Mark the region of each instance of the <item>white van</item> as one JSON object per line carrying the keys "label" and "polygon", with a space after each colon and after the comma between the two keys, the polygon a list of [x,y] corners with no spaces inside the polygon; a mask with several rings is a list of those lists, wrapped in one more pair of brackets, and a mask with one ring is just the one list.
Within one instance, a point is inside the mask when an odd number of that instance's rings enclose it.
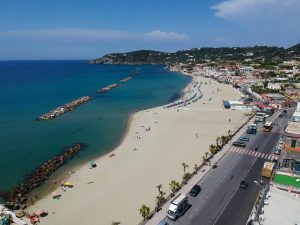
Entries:
{"label": "white van", "polygon": [[183,215],[185,213],[189,206],[188,202],[188,198],[186,195],[180,194],[179,193],[171,202],[169,208],[167,211],[167,215],[171,220],[175,220],[179,217]]}

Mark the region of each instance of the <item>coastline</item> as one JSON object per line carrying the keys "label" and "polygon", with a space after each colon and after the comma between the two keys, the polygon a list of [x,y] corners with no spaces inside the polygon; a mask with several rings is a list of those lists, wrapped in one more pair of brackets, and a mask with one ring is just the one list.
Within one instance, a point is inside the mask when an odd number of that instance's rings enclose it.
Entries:
{"label": "coastline", "polygon": [[[125,162],[132,161],[126,166],[130,166],[130,165],[134,159],[130,160],[126,154],[130,154],[132,150],[129,152],[124,151],[124,147],[122,150],[122,146],[127,139],[133,134],[129,132],[133,129],[135,129],[139,126],[135,126],[137,122],[138,121],[143,120],[141,118],[150,113],[150,114],[154,112],[154,115],[158,110],[158,113],[166,114],[170,113],[174,114],[174,110],[172,109],[161,109],[162,107],[161,106],[153,108],[144,110],[138,112],[134,112],[133,114],[129,116],[127,123],[126,129],[123,136],[117,146],[103,155],[96,158],[95,161],[98,165],[98,166],[95,170],[96,172],[94,173],[98,173],[98,171],[101,171],[102,164],[106,164],[114,160],[114,156],[113,158],[109,158],[109,155],[114,154],[116,158],[121,157],[121,156],[126,158]],[[81,182],[80,187],[81,185],[83,190],[87,188],[82,186],[95,186],[97,185],[86,185],[86,183],[79,181],[80,179],[81,178],[77,177],[77,173],[82,173],[82,172],[86,175],[90,175],[85,173],[87,169],[87,163],[82,163],[76,167],[76,172],[73,176],[73,174],[68,174],[66,175],[70,175],[64,179],[71,179],[75,185],[74,189],[78,189],[75,187],[77,186],[77,182]],[[49,192],[47,195],[46,192],[42,199],[36,202],[33,206],[28,209],[31,210],[41,209],[41,207],[46,207],[42,209],[49,210],[46,208],[48,205],[49,201],[52,202],[51,196],[49,199]],[[119,219],[123,224],[132,224],[131,221],[135,223],[139,222],[138,207],[135,207],[135,208],[131,210],[131,214],[134,210],[135,215],[127,221],[124,221],[124,217]],[[53,216],[49,215],[49,217],[43,220],[42,219],[42,224],[50,224],[56,222],[60,220],[59,217],[53,220],[53,219],[49,218]],[[151,187],[150,188],[151,190],[149,194],[151,199],[153,198],[150,202],[151,206],[151,208],[153,208],[154,200],[153,191],[154,192],[156,192],[155,187],[156,183]],[[183,96],[187,94],[191,84],[197,79],[194,75],[191,80],[185,88],[183,88]],[[108,167],[106,172],[112,172],[116,174],[116,176],[118,175],[116,169],[114,169],[115,164],[113,167],[109,166]],[[50,207],[49,211],[55,210],[55,216],[56,214],[56,209],[59,209],[54,206],[50,206]],[[106,175],[106,179],[110,180],[110,182],[114,183],[107,175],[102,173],[101,175]],[[166,183],[165,178],[161,178],[161,183],[165,184]],[[133,182],[137,179],[136,177],[132,178],[127,178]],[[173,175],[177,177],[178,180],[181,175],[181,173]],[[115,219],[113,218],[107,218],[107,222],[112,221]],[[202,155],[196,154],[198,159],[199,156],[198,162],[200,160],[201,156]],[[164,189],[168,189],[168,185],[163,185]],[[176,166],[177,168],[178,166],[181,171],[180,165],[180,161]],[[95,192],[95,194],[100,194],[101,197],[105,198],[105,196],[101,196],[101,193],[97,193],[98,191]],[[187,110],[179,110],[184,113],[189,111]],[[74,190],[69,190],[71,191],[67,191],[66,195],[67,195]],[[209,140],[207,144],[215,142],[214,141]],[[124,183],[124,178],[120,177],[117,178],[121,179]],[[68,220],[63,223],[69,224]],[[134,153],[139,153],[139,147],[138,150]],[[104,191],[109,192],[109,191],[104,188]],[[148,156],[153,157],[151,154]],[[188,74],[184,74],[189,76],[191,76]],[[154,124],[150,126],[155,126],[155,124]],[[172,147],[176,148],[176,145]],[[96,178],[92,176],[94,180]],[[134,189],[134,186],[130,188]],[[144,203],[148,204],[148,201]],[[118,217],[118,213],[114,213],[117,215]],[[147,199],[148,199],[149,202],[149,196]],[[95,171],[91,171],[92,173]],[[64,202],[64,204],[66,203],[68,202]],[[84,193],[80,192],[83,193],[79,195],[81,195]],[[147,193],[148,195],[148,192],[144,192]],[[62,200],[57,200],[59,201],[63,200],[61,199]],[[156,157],[153,158],[156,159]],[[125,154],[123,153],[126,152]],[[51,208],[54,207],[53,209]],[[50,212],[48,213],[51,214]],[[50,221],[47,220],[52,220]]]}
{"label": "coastline", "polygon": [[[69,179],[72,175],[72,171],[76,171],[83,167],[87,165],[89,161],[97,161],[109,156],[113,151],[119,147],[126,138],[130,129],[131,125],[134,121],[134,116],[138,113],[147,110],[161,107],[162,106],[157,106],[153,108],[146,108],[142,110],[138,111],[131,112],[128,116],[125,122],[125,129],[121,138],[117,141],[115,145],[108,149],[104,152],[100,154],[91,156],[88,157],[75,163],[70,162],[64,165],[52,174],[51,175],[48,180],[44,182],[41,186],[37,188],[32,190],[28,195],[28,199],[30,199],[27,203],[29,208],[35,204],[38,201],[48,195],[49,195],[59,187],[48,184],[53,180],[60,181],[65,181]],[[189,82],[181,89],[181,93],[178,99],[186,97],[188,93],[188,89],[194,80],[192,75],[182,71],[169,70],[169,71],[178,73],[184,76],[187,76],[191,78]],[[165,103],[167,104],[172,102],[172,101]]]}

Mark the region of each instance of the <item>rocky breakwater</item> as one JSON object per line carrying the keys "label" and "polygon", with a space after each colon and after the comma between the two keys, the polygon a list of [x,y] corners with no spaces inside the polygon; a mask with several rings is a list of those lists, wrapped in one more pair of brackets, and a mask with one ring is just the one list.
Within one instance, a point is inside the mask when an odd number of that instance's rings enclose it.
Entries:
{"label": "rocky breakwater", "polygon": [[90,100],[92,98],[89,96],[83,96],[81,97],[76,99],[71,101],[71,102],[66,103],[66,104],[55,109],[50,111],[50,112],[44,114],[37,119],[42,120],[47,120],[55,118],[65,113],[74,109],[84,103]]}
{"label": "rocky breakwater", "polygon": [[125,83],[132,79],[134,77],[128,76],[130,77],[127,77],[123,79],[122,79],[118,82],[122,83]]}
{"label": "rocky breakwater", "polygon": [[5,206],[13,210],[17,210],[21,208],[24,209],[27,205],[27,196],[30,191],[39,186],[50,177],[50,175],[69,160],[71,159],[81,151],[87,147],[86,145],[77,143],[65,148],[62,153],[49,160],[45,162],[31,173],[21,184],[9,191],[5,192],[0,192],[0,196],[6,201]]}
{"label": "rocky breakwater", "polygon": [[118,86],[118,84],[116,83],[112,83],[114,84],[111,84],[105,87],[98,90],[97,93],[104,93],[109,91],[114,88]]}

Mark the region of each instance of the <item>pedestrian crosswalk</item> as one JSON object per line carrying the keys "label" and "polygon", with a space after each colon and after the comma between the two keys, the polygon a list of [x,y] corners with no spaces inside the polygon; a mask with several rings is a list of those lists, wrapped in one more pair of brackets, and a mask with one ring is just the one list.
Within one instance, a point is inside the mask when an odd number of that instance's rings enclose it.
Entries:
{"label": "pedestrian crosswalk", "polygon": [[234,146],[231,146],[229,150],[229,151],[241,154],[248,155],[254,157],[261,158],[267,160],[271,160],[269,161],[276,159],[274,160],[279,160],[279,157],[271,154],[264,153],[251,150],[249,150],[247,149]]}

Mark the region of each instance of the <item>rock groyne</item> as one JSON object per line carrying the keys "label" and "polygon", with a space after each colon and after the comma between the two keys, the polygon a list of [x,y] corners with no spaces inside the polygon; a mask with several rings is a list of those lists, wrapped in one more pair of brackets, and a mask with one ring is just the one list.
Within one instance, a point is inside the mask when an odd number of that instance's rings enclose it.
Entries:
{"label": "rock groyne", "polygon": [[37,119],[39,120],[49,120],[57,117],[65,113],[74,109],[84,103],[90,100],[92,98],[89,96],[83,96],[81,97],[76,99],[66,104],[55,109],[50,111],[50,112],[44,114]]}
{"label": "rock groyne", "polygon": [[69,160],[71,159],[81,151],[88,146],[80,143],[77,143],[65,148],[62,153],[49,160],[45,162],[31,173],[21,184],[9,191],[5,192],[0,192],[0,196],[6,201],[5,206],[13,210],[22,209],[26,208],[27,196],[29,192],[35,188],[40,186],[44,182],[49,179],[50,175],[63,165]]}
{"label": "rock groyne", "polygon": [[111,84],[105,87],[98,90],[97,93],[104,93],[109,91],[114,88],[118,86],[118,84],[116,83],[112,83],[114,84]]}

